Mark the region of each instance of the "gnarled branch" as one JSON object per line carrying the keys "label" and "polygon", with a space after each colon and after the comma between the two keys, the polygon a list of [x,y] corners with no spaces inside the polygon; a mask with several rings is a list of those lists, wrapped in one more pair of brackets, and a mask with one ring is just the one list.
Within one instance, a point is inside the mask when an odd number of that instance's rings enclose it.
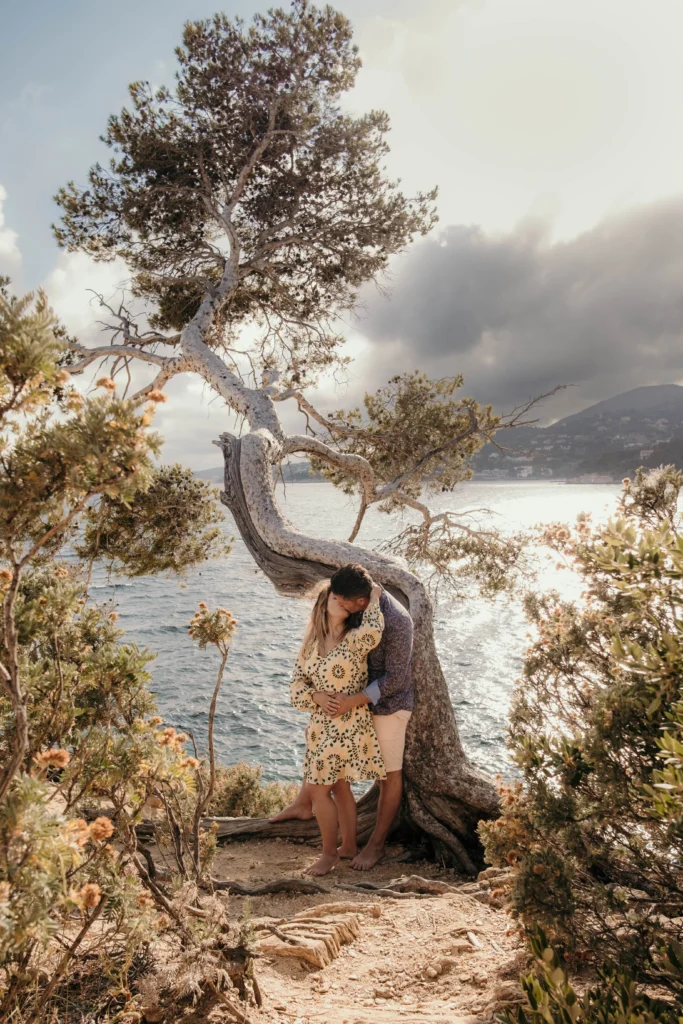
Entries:
{"label": "gnarled branch", "polygon": [[82,373],[86,368],[98,359],[112,357],[135,358],[144,362],[161,367],[165,367],[173,362],[172,358],[159,355],[127,345],[110,345],[90,349],[75,343],[70,343],[68,347],[70,351],[82,353],[83,357],[79,362],[68,367],[69,374],[76,375]]}

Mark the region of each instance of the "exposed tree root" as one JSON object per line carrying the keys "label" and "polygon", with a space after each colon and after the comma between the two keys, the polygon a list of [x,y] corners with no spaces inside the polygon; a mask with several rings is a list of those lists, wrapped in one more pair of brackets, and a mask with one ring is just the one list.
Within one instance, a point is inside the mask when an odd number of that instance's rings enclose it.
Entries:
{"label": "exposed tree root", "polygon": [[457,887],[436,879],[428,879],[417,875],[401,876],[402,877],[378,884],[366,881],[351,885],[338,886],[359,891],[378,892],[382,890],[389,890],[395,893],[430,895],[442,895],[446,893],[457,891]]}
{"label": "exposed tree root", "polygon": [[250,885],[230,880],[224,880],[212,878],[211,883],[215,890],[229,890],[232,894],[240,896],[259,896],[286,892],[293,893],[315,894],[320,893],[330,894],[330,888],[315,882],[300,878],[282,878],[258,885]]}
{"label": "exposed tree root", "polygon": [[456,887],[439,880],[427,879],[417,875],[401,877],[379,885],[365,880],[356,884],[340,883],[333,883],[331,887],[302,878],[282,878],[258,885],[249,885],[231,880],[211,879],[212,888],[219,890],[228,890],[236,896],[258,896],[282,893],[329,894],[333,888],[349,891],[398,898],[427,897],[457,891]]}

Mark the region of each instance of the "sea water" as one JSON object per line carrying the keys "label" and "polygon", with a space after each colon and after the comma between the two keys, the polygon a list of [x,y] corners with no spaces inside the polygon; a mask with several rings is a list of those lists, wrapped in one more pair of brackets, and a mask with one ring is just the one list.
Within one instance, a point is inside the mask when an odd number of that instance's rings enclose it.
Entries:
{"label": "sea water", "polygon": [[[207,562],[182,580],[150,577],[132,581],[96,579],[94,598],[113,603],[127,639],[157,653],[150,669],[159,710],[167,723],[194,733],[200,750],[204,749],[208,710],[218,667],[218,655],[214,650],[199,651],[188,635],[188,624],[200,600],[230,609],[238,621],[217,710],[215,732],[217,757],[225,764],[240,760],[262,765],[265,780],[294,780],[300,777],[306,716],[288,704],[290,674],[310,607],[306,601],[279,597],[266,577],[258,571],[238,535],[229,558]],[[520,674],[529,632],[521,601],[525,586],[576,595],[579,589],[577,578],[549,557],[538,561],[538,575],[521,582],[514,597],[484,600],[476,596],[456,600],[440,597],[435,616],[436,642],[464,745],[474,762],[488,771],[509,774],[505,743],[506,717],[512,691]],[[461,485],[453,495],[438,496],[436,507],[460,510],[489,509],[494,515],[490,522],[503,531],[526,529],[543,522],[574,522],[578,513],[587,512],[598,523],[616,512],[617,486],[474,481]],[[312,482],[278,486],[277,495],[284,513],[298,529],[320,537],[347,539],[357,513],[352,501],[328,483]],[[377,548],[406,523],[371,508],[356,542],[368,548]],[[225,529],[231,536],[235,527],[227,512]],[[474,518],[484,524],[480,511]]]}

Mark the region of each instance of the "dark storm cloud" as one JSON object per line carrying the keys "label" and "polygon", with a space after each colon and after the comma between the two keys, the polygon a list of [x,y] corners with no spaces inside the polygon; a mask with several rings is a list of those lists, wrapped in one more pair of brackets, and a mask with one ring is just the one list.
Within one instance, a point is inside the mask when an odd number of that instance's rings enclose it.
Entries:
{"label": "dark storm cloud", "polygon": [[612,218],[567,243],[550,244],[544,225],[526,223],[507,235],[488,235],[478,227],[451,226],[432,239],[417,245],[396,263],[389,300],[373,295],[358,328],[375,344],[373,358],[378,367],[421,368],[434,374],[465,373],[467,391],[488,402],[510,405],[565,382],[582,385],[563,394],[547,411],[555,417],[641,384],[663,383],[683,379],[683,196]]}

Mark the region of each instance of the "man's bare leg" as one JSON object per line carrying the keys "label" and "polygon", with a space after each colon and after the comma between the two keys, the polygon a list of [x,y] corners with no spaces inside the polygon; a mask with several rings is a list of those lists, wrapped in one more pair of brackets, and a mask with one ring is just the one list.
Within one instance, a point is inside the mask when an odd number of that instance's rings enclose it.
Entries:
{"label": "man's bare leg", "polygon": [[294,819],[305,820],[309,820],[313,818],[313,806],[311,794],[311,784],[304,780],[297,796],[293,802],[277,814],[268,820],[273,823]]}
{"label": "man's bare leg", "polygon": [[386,779],[380,781],[380,793],[375,827],[367,844],[363,849],[351,862],[351,867],[358,870],[369,870],[377,864],[383,855],[385,842],[398,812],[402,796],[402,770],[387,773]]}

